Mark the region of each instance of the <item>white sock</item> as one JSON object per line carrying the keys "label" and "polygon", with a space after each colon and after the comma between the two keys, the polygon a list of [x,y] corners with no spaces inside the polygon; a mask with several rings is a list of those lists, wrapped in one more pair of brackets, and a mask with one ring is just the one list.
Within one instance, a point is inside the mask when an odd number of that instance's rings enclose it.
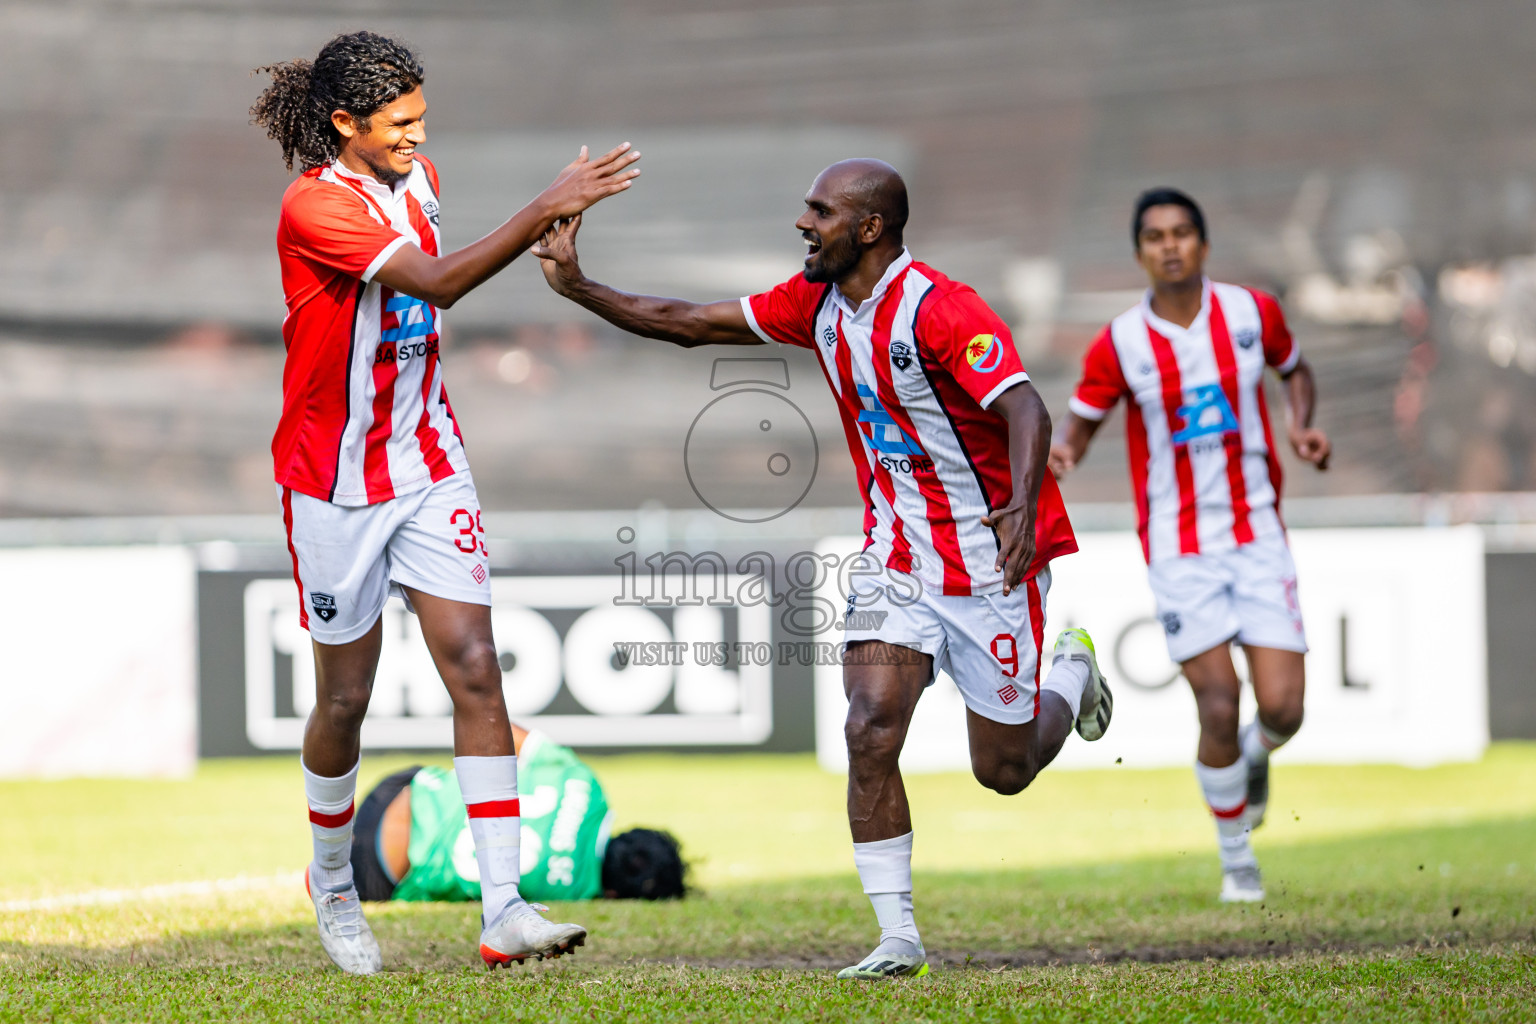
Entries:
{"label": "white sock", "polygon": [[350,888],[354,883],[350,858],[354,819],[354,803],[358,765],[342,776],[333,778],[316,775],[306,767],[300,758],[312,832],[315,882],[324,889],[337,892]]}
{"label": "white sock", "polygon": [[1256,718],[1241,731],[1240,743],[1244,759],[1251,764],[1265,764],[1272,751],[1284,745],[1292,736],[1277,733],[1266,726]]}
{"label": "white sock", "polygon": [[1089,678],[1088,665],[1084,662],[1063,657],[1055,660],[1041,688],[1043,692],[1055,692],[1065,699],[1074,718],[1079,714],[1082,696]]}
{"label": "white sock", "polygon": [[1216,768],[1197,762],[1195,771],[1216,824],[1221,862],[1224,870],[1255,865],[1256,861],[1249,840],[1249,827],[1244,820],[1247,789],[1247,762],[1241,756],[1232,765]]}
{"label": "white sock", "polygon": [[518,884],[520,880],[520,811],[516,781],[516,757],[508,755],[491,757],[459,756],[454,758],[455,771],[468,813],[470,830],[474,841],[481,882],[484,922],[487,926],[512,902],[519,899]]}
{"label": "white sock", "polygon": [[920,940],[913,913],[911,871],[913,832],[885,840],[853,844],[855,862],[864,891],[868,895],[882,930],[882,942],[888,938],[899,938],[920,946]]}

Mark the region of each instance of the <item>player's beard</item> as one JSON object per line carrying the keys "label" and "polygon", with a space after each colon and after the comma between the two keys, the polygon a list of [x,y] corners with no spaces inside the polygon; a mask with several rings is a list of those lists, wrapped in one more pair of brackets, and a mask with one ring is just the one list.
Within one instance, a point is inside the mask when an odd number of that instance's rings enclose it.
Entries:
{"label": "player's beard", "polygon": [[408,176],[408,172],[403,174],[391,167],[387,161],[376,161],[367,154],[359,154],[376,180],[386,186],[391,187]]}
{"label": "player's beard", "polygon": [[832,239],[823,237],[821,248],[806,266],[804,272],[805,280],[814,283],[825,283],[836,282],[851,273],[858,264],[863,251],[857,240],[857,228],[852,228],[845,233]]}

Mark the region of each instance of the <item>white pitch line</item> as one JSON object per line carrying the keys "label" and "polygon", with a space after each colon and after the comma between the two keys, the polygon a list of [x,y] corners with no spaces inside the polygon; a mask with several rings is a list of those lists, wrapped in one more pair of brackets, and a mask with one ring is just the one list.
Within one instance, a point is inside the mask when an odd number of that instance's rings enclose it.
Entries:
{"label": "white pitch line", "polygon": [[0,902],[0,913],[17,913],[114,904],[135,901],[170,899],[297,886],[302,887],[303,874],[301,870],[274,875],[254,877],[243,875],[225,879],[170,883],[127,889],[103,889],[36,899]]}

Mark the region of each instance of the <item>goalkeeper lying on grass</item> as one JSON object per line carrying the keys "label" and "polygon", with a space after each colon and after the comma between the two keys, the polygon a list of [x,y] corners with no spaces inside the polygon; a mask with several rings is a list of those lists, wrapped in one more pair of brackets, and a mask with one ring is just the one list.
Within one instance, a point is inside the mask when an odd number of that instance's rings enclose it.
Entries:
{"label": "goalkeeper lying on grass", "polygon": [[[612,815],[595,774],[568,748],[555,743],[545,736],[513,726],[521,807],[521,894],[530,901],[605,898],[669,899],[684,896],[686,868],[676,839],[664,831],[636,828],[610,838]],[[379,782],[358,807],[351,859],[360,897],[366,901],[472,901],[481,899],[479,871],[465,807],[452,769],[416,766],[396,773]]]}

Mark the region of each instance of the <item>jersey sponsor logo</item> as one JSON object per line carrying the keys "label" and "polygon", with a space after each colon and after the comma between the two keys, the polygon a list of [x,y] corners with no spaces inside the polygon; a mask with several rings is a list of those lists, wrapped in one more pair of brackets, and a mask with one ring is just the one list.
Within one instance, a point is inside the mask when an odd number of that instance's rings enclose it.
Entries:
{"label": "jersey sponsor logo", "polygon": [[1174,445],[1187,444],[1193,440],[1211,435],[1231,433],[1239,430],[1237,419],[1220,385],[1201,385],[1185,392],[1184,403],[1176,412],[1186,424],[1171,437]]}
{"label": "jersey sponsor logo", "polygon": [[869,448],[876,453],[900,456],[916,456],[926,461],[926,453],[917,440],[906,433],[884,407],[875,391],[861,383],[857,388],[858,395],[870,404],[858,414],[858,422],[867,425],[861,432]]}
{"label": "jersey sponsor logo", "polygon": [[412,359],[438,354],[440,345],[436,336],[422,341],[401,343],[383,342],[378,345],[376,352],[375,365],[384,365],[394,362],[405,363]]}
{"label": "jersey sponsor logo", "polygon": [[980,373],[992,373],[1001,365],[1003,350],[1000,338],[994,334],[978,334],[966,345],[966,358],[971,367]]}
{"label": "jersey sponsor logo", "polygon": [[1252,328],[1243,328],[1233,334],[1233,341],[1241,348],[1246,350],[1252,348],[1254,344],[1258,341],[1260,336],[1258,331]]}
{"label": "jersey sponsor logo", "polygon": [[311,592],[311,602],[315,613],[323,622],[330,622],[337,614],[338,609],[333,595],[317,592]]}
{"label": "jersey sponsor logo", "polygon": [[904,372],[912,365],[912,349],[905,341],[893,341],[890,347],[890,351],[892,363]]}

